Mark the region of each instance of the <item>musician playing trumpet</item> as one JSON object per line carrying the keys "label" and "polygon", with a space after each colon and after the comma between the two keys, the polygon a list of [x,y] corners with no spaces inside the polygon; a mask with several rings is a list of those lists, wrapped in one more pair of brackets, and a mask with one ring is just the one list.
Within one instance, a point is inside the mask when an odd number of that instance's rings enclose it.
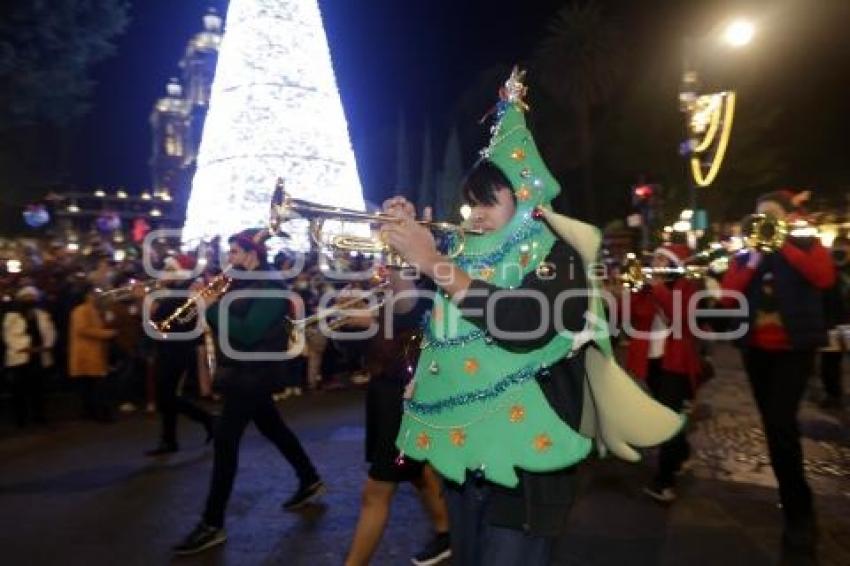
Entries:
{"label": "musician playing trumpet", "polygon": [[[697,343],[687,319],[691,298],[700,288],[698,280],[681,275],[658,278],[654,277],[639,289],[621,296],[628,304],[623,310],[623,321],[629,342],[625,367],[638,379],[644,381],[655,399],[676,412],[681,411],[686,400],[694,397],[701,366]],[[691,455],[685,429],[660,446],[656,472],[650,483],[644,488],[644,492],[658,502],[671,503],[676,497],[674,489],[676,476]],[[654,251],[652,258],[652,269],[675,273],[675,268],[684,268],[686,260],[693,254],[686,244],[665,244]]]}
{"label": "musician playing trumpet", "polygon": [[[747,330],[740,343],[744,364],[764,427],[771,464],[777,479],[784,518],[783,548],[787,553],[809,555],[814,553],[817,532],[811,490],[805,478],[797,415],[817,349],[825,345],[827,336],[823,308],[823,292],[835,283],[835,269],[829,253],[816,237],[789,235],[779,248],[771,252],[749,249],[734,258],[722,282],[723,289],[744,293],[748,311]],[[758,198],[756,213],[767,215],[776,221],[791,220],[799,203],[797,196],[787,191],[774,191]]]}

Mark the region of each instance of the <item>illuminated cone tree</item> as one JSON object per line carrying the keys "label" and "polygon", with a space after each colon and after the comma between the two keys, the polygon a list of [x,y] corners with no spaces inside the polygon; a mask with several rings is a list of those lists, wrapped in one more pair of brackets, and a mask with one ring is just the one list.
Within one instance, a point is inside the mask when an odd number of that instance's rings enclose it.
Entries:
{"label": "illuminated cone tree", "polygon": [[[231,0],[205,125],[183,233],[184,241],[221,235],[225,237],[244,228],[261,226],[265,220],[276,178],[284,178],[288,192],[298,198],[357,209],[363,209],[362,191],[317,0]],[[293,232],[293,246],[306,248],[306,234]]]}

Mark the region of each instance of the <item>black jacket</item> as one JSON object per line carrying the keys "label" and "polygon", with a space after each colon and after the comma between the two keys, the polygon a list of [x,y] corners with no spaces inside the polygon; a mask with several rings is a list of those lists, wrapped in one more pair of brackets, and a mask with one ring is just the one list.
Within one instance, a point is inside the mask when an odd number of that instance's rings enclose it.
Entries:
{"label": "black jacket", "polygon": [[[519,472],[520,482],[518,487],[511,489],[493,485],[491,502],[488,508],[488,519],[490,524],[523,530],[539,536],[555,536],[563,532],[576,492],[575,466],[567,469],[546,473]],[[553,265],[555,269],[553,278],[538,276],[537,271],[530,272],[517,289],[523,291],[531,289],[539,291],[548,299],[543,306],[540,301],[518,294],[513,298],[509,292],[500,297],[493,311],[493,323],[503,332],[528,331],[540,327],[544,317],[543,308],[554,306],[557,295],[562,291],[588,289],[586,269],[577,251],[565,242],[558,240],[545,261]],[[537,380],[548,402],[562,420],[577,431],[580,425],[585,371],[583,350],[575,355],[564,359],[537,375]],[[530,340],[497,341],[502,347],[518,351],[527,351],[543,346],[554,337],[556,315],[560,316],[565,329],[575,332],[584,329],[589,301],[585,295],[564,300],[562,313],[549,312],[547,331],[538,338]],[[459,304],[464,309],[482,309],[486,314],[488,297],[469,296]],[[494,291],[499,288],[476,279],[470,288]],[[483,317],[467,319],[486,331],[488,321]]]}

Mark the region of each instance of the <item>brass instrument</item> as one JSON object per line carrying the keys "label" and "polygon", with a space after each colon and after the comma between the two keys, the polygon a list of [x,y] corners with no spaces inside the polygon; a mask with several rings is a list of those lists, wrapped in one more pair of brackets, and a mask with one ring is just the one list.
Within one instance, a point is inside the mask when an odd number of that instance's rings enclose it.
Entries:
{"label": "brass instrument", "polygon": [[199,305],[201,301],[207,301],[211,299],[216,299],[228,291],[232,283],[232,279],[228,274],[230,268],[217,275],[203,288],[193,294],[189,297],[167,317],[158,323],[152,321],[148,321],[159,333],[166,333],[177,323],[185,323],[193,320],[199,316]]}
{"label": "brass instrument", "polygon": [[791,232],[791,228],[785,220],[779,219],[769,215],[761,214],[752,214],[747,217],[742,224],[742,231],[745,247],[765,252],[773,252],[778,250],[783,246],[786,239]]}
{"label": "brass instrument", "polygon": [[[387,244],[376,238],[351,234],[340,234],[328,235],[323,232],[323,223],[327,220],[367,224],[387,224],[404,222],[403,218],[383,213],[371,213],[325,205],[294,198],[284,190],[283,181],[279,180],[275,188],[272,199],[270,225],[277,226],[288,220],[300,218],[311,221],[310,236],[318,246],[338,251],[382,254],[385,258],[385,265],[396,266],[402,265],[400,258]],[[482,234],[480,230],[470,229],[446,222],[415,220],[418,224],[428,227],[431,231],[439,234],[452,236],[452,246],[447,252],[450,257],[455,257],[462,253],[465,245],[466,234]]]}
{"label": "brass instrument", "polygon": [[634,253],[627,254],[622,266],[622,272],[619,277],[623,286],[633,292],[637,292],[654,279],[667,280],[674,277],[683,277],[691,279],[701,279],[712,269],[712,265],[694,265],[688,262],[697,261],[703,261],[708,253],[701,252],[691,257],[686,259],[683,266],[661,267],[652,267],[644,266]]}
{"label": "brass instrument", "polygon": [[337,318],[327,323],[328,327],[332,329],[336,329],[345,324],[347,317],[339,315],[345,311],[350,310],[357,304],[368,300],[374,297],[378,297],[377,303],[360,310],[367,310],[371,311],[376,310],[382,307],[384,303],[384,299],[383,295],[389,288],[390,284],[388,281],[384,281],[371,289],[355,296],[342,300],[335,305],[318,311],[312,315],[292,321],[294,331],[303,331],[308,327],[321,321],[337,316]]}
{"label": "brass instrument", "polygon": [[[199,313],[199,302],[219,298],[227,292],[232,284],[232,278],[227,274],[233,268],[229,267],[213,278],[206,286],[187,298],[180,306],[167,317],[159,323],[148,321],[158,332],[165,333],[176,323],[184,323],[195,319]],[[281,218],[276,200],[277,190],[272,200],[266,227],[255,235],[254,239],[258,241],[263,240],[270,236],[277,235],[287,236],[281,229]],[[282,191],[282,181],[278,181],[278,186]]]}
{"label": "brass instrument", "polygon": [[164,287],[166,283],[162,280],[157,279],[139,280],[131,279],[127,284],[110,289],[96,289],[96,300],[99,305],[106,306],[129,299],[134,299]]}

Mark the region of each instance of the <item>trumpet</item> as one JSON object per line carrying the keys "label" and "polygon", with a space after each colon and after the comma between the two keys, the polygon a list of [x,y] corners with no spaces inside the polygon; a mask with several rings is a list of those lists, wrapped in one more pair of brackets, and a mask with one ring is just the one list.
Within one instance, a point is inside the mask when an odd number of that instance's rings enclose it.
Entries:
{"label": "trumpet", "polygon": [[346,311],[350,310],[357,305],[363,302],[368,302],[373,298],[377,298],[377,302],[359,310],[364,310],[373,311],[383,307],[385,300],[385,292],[389,289],[390,285],[389,281],[383,281],[373,288],[361,294],[342,300],[333,306],[321,310],[309,316],[291,321],[295,331],[302,331],[316,323],[334,317],[338,317],[327,323],[330,329],[335,329],[344,325],[348,317],[342,314]]}
{"label": "trumpet", "polygon": [[649,283],[651,279],[667,280],[677,277],[683,277],[691,279],[702,279],[708,272],[712,271],[712,265],[697,265],[689,264],[688,261],[705,260],[708,256],[708,252],[702,252],[686,259],[683,266],[653,267],[644,266],[634,253],[628,253],[623,263],[622,272],[618,277],[623,286],[633,292],[637,292]]}
{"label": "trumpet", "polygon": [[127,284],[111,289],[96,289],[96,300],[99,304],[104,306],[130,299],[138,298],[140,294],[144,295],[164,287],[166,283],[162,280],[153,278],[155,279],[141,280],[131,279]]}
{"label": "trumpet", "polygon": [[778,250],[783,246],[786,239],[791,231],[789,224],[784,220],[776,218],[772,216],[763,214],[752,214],[745,218],[742,224],[742,230],[745,247],[765,252],[773,252]]}
{"label": "trumpet", "polygon": [[[338,251],[382,254],[387,256],[386,264],[397,267],[404,264],[390,246],[376,238],[350,234],[336,234],[328,235],[323,232],[323,223],[327,220],[357,223],[378,224],[401,223],[404,219],[384,213],[371,213],[320,204],[305,200],[294,198],[284,190],[283,181],[278,179],[272,198],[270,226],[277,226],[286,221],[299,218],[311,221],[310,235],[316,245]],[[438,235],[450,236],[450,247],[447,252],[450,257],[456,257],[464,251],[466,234],[481,235],[483,231],[467,228],[446,222],[417,220],[418,224],[425,226]]]}
{"label": "trumpet", "polygon": [[199,314],[200,303],[214,298],[218,298],[228,291],[232,283],[233,279],[228,275],[230,268],[217,275],[203,288],[193,294],[170,314],[166,318],[159,322],[148,321],[159,333],[166,333],[176,324],[181,324],[189,322],[197,318]]}

